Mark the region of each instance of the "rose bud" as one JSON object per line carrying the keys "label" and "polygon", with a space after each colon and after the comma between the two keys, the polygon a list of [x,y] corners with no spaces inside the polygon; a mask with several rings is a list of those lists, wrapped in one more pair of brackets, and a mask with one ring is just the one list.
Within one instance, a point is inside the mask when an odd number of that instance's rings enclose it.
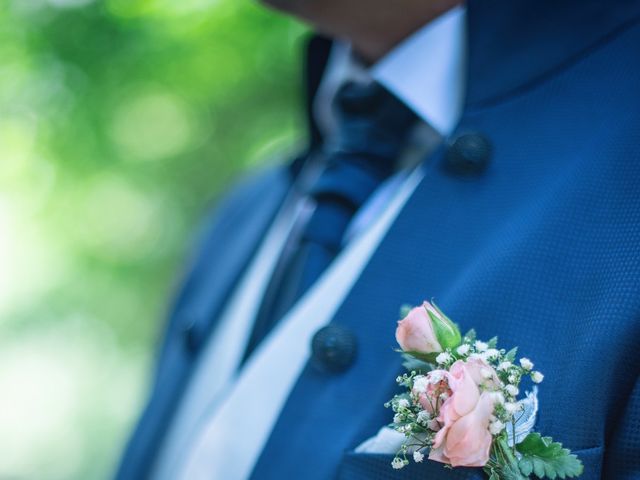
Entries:
{"label": "rose bud", "polygon": [[425,301],[422,306],[411,309],[404,319],[399,321],[396,331],[396,339],[403,351],[427,354],[441,352],[447,348],[454,348],[461,344],[461,334],[456,325],[440,310],[435,305]]}

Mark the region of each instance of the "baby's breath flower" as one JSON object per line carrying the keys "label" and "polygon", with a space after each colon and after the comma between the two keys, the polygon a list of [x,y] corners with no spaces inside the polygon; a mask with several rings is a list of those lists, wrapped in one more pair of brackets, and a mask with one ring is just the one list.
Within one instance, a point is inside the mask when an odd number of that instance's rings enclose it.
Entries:
{"label": "baby's breath flower", "polygon": [[436,358],[436,362],[439,364],[444,364],[449,362],[452,358],[450,353],[446,352],[441,352]]}
{"label": "baby's breath flower", "polygon": [[510,395],[514,397],[518,395],[519,391],[519,389],[514,385],[513,385],[510,384],[505,387],[506,392]]}
{"label": "baby's breath flower", "polygon": [[509,414],[513,414],[515,413],[521,409],[521,405],[517,403],[512,402],[508,402],[504,404],[505,411],[506,410]]}
{"label": "baby's breath flower", "polygon": [[422,425],[426,425],[429,421],[431,418],[430,414],[427,411],[423,410],[418,413],[416,421]]}
{"label": "baby's breath flower", "polygon": [[511,383],[513,384],[517,382],[517,377],[514,375],[510,375],[508,378],[509,383]]}
{"label": "baby's breath flower", "polygon": [[413,391],[416,393],[425,393],[428,385],[429,383],[429,379],[425,376],[417,376],[414,380],[413,387]]}
{"label": "baby's breath flower", "polygon": [[402,459],[398,457],[395,457],[391,463],[392,467],[393,468],[398,470],[403,468],[405,465],[405,461]]}
{"label": "baby's breath flower", "polygon": [[531,378],[534,383],[540,383],[543,381],[544,377],[544,376],[541,372],[537,371],[535,371],[531,374]]}
{"label": "baby's breath flower", "polygon": [[444,379],[444,374],[440,371],[436,370],[429,373],[428,379],[429,383],[434,384],[434,385],[440,382]]}
{"label": "baby's breath flower", "polygon": [[397,406],[399,408],[408,408],[410,405],[409,401],[407,399],[403,398],[399,400],[398,399]]}
{"label": "baby's breath flower", "polygon": [[521,367],[525,369],[526,370],[530,370],[532,369],[534,365],[532,361],[527,358],[521,358],[519,362],[520,362]]}
{"label": "baby's breath flower", "polygon": [[512,363],[508,361],[504,361],[499,364],[497,368],[498,371],[505,371],[512,367],[513,365]]}
{"label": "baby's breath flower", "polygon": [[424,454],[418,451],[415,451],[413,454],[413,458],[416,463],[421,463],[424,459]]}
{"label": "baby's breath flower", "polygon": [[491,394],[495,403],[495,404],[499,404],[501,405],[505,403],[505,398],[502,392],[496,391],[494,392],[491,393]]}
{"label": "baby's breath flower", "polygon": [[469,352],[470,348],[470,345],[468,344],[462,344],[464,345],[460,345],[456,350],[456,352],[460,355],[465,355]]}
{"label": "baby's breath flower", "polygon": [[477,340],[474,345],[477,351],[479,352],[483,352],[487,350],[488,348],[488,344],[484,342]]}
{"label": "baby's breath flower", "polygon": [[393,418],[393,422],[396,424],[398,424],[402,422],[402,416],[400,414],[396,413]]}
{"label": "baby's breath flower", "polygon": [[488,359],[493,360],[497,359],[500,355],[500,351],[494,348],[489,348],[485,353]]}
{"label": "baby's breath flower", "polygon": [[470,359],[479,359],[485,361],[487,360],[487,357],[486,352],[481,352],[483,353],[473,353],[470,355],[469,356]]}
{"label": "baby's breath flower", "polygon": [[496,420],[489,425],[489,429],[492,435],[497,435],[505,428],[505,424],[501,421],[500,420]]}
{"label": "baby's breath flower", "polygon": [[491,369],[487,368],[482,368],[480,372],[483,378],[488,379],[492,378],[494,373],[493,372]]}

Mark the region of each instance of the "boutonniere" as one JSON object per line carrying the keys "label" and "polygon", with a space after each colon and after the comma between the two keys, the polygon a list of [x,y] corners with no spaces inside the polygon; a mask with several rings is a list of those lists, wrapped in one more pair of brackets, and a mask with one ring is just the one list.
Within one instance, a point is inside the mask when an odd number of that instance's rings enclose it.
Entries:
{"label": "boutonniere", "polygon": [[411,456],[415,462],[422,462],[425,458],[446,464],[449,468],[462,467],[482,467],[491,480],[520,480],[532,478],[570,478],[579,476],[583,470],[582,462],[559,443],[532,431],[538,406],[536,385],[529,394],[521,395],[520,382],[529,377],[534,384],[542,383],[544,377],[527,358],[517,358],[517,347],[508,351],[498,348],[496,337],[486,342],[477,339],[473,330],[462,336],[457,325],[448,318],[434,303],[426,302],[421,306],[411,309],[407,308],[397,326],[396,335],[408,372],[398,377],[397,382],[406,391],[394,397],[386,406],[393,408],[394,418],[390,427],[404,435],[404,441],[392,463],[393,468],[402,468],[409,463]]}

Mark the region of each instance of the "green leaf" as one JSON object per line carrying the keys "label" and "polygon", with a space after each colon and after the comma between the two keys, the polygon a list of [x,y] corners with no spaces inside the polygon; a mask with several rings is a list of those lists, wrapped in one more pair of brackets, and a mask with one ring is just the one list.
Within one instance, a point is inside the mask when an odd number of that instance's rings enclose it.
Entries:
{"label": "green leaf", "polygon": [[423,360],[419,359],[407,354],[403,355],[404,360],[403,365],[408,372],[415,371],[424,374],[434,369],[434,365]]}
{"label": "green leaf", "polygon": [[500,474],[496,477],[500,480],[528,480],[529,477],[527,475],[523,475],[521,471],[519,470],[518,465],[510,464],[503,465],[499,468],[498,473]]}
{"label": "green leaf", "polygon": [[406,356],[412,357],[423,362],[431,364],[435,364],[435,359],[439,353],[437,352],[430,353],[426,353],[414,351],[404,351],[396,348],[396,351],[404,354],[405,359],[409,357]]}
{"label": "green leaf", "polygon": [[461,341],[461,334],[457,325],[443,313],[435,303],[431,303],[431,304],[437,313],[432,312],[425,304],[425,309],[431,321],[434,332],[439,343],[443,349],[449,348],[453,349],[460,345]]}
{"label": "green leaf", "polygon": [[476,339],[477,334],[476,333],[475,329],[470,329],[464,336],[465,340],[466,340],[470,343],[474,342]]}
{"label": "green leaf", "polygon": [[496,348],[497,346],[498,341],[498,337],[496,336],[492,337],[487,343],[489,348]]}
{"label": "green leaf", "polygon": [[506,439],[506,433],[493,443],[491,451],[491,456],[494,460],[494,464],[492,474],[497,474],[497,478],[500,480],[528,480],[529,477],[522,474],[518,465],[518,460],[514,454]]}
{"label": "green leaf", "polygon": [[526,476],[533,474],[540,478],[546,477],[551,479],[562,478],[573,478],[583,474],[583,466],[581,461],[567,449],[563,448],[561,443],[553,442],[552,437],[543,437],[538,433],[530,433],[523,441],[516,445],[516,449],[522,454],[519,464],[520,471]]}
{"label": "green leaf", "polygon": [[518,349],[518,347],[514,347],[505,354],[504,359],[504,360],[512,363],[515,361]]}

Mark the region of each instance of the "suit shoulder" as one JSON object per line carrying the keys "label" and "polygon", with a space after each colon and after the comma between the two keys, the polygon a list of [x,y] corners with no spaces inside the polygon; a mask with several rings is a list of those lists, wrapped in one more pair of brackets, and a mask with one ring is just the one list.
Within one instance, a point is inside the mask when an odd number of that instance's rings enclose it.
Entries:
{"label": "suit shoulder", "polygon": [[205,239],[214,234],[216,230],[222,229],[227,230],[246,221],[250,221],[251,217],[261,214],[263,209],[280,203],[291,186],[291,177],[286,166],[270,166],[242,176],[214,200],[214,204],[209,208],[201,223],[200,238]]}
{"label": "suit shoulder", "polygon": [[269,199],[274,196],[281,197],[291,185],[291,177],[286,166],[269,166],[242,176],[234,182],[232,186],[228,188],[215,200],[215,204],[210,210],[206,217],[210,221],[214,221],[219,217],[227,216],[230,214],[234,215],[244,210],[248,205]]}

